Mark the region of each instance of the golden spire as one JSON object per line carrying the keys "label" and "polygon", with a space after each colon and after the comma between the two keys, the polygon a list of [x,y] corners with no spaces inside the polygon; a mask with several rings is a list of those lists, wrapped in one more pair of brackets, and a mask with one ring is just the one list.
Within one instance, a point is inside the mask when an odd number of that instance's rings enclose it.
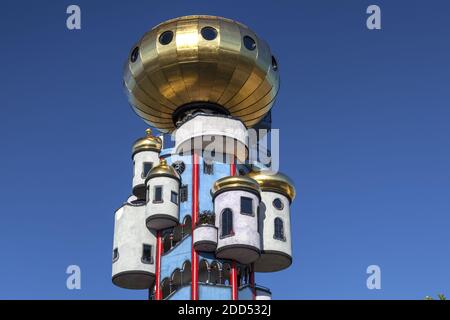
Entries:
{"label": "golden spire", "polygon": [[229,190],[243,190],[255,193],[260,197],[260,188],[258,184],[254,179],[244,176],[228,176],[217,180],[213,185],[211,191],[212,196],[214,197],[218,194],[224,191]]}
{"label": "golden spire", "polygon": [[159,164],[151,169],[146,178],[146,181],[152,178],[153,177],[161,176],[165,176],[174,178],[180,181],[180,177],[176,170],[170,165],[169,165],[165,159],[161,159]]}
{"label": "golden spire", "polygon": [[147,136],[137,139],[134,143],[132,149],[132,156],[133,156],[137,153],[143,151],[149,151],[160,152],[162,147],[162,142],[160,138],[152,135],[152,131],[150,127],[145,130]]}
{"label": "golden spire", "polygon": [[253,179],[257,181],[262,191],[262,192],[267,191],[279,193],[285,195],[291,203],[296,196],[296,192],[294,184],[290,178],[283,174],[279,172],[257,171],[250,171],[246,176]]}

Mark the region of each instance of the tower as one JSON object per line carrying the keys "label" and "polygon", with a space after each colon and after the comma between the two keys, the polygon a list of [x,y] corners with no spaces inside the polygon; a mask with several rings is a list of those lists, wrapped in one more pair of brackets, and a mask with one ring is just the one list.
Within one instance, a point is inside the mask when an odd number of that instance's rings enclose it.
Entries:
{"label": "tower", "polygon": [[[164,22],[147,32],[130,51],[124,74],[124,85],[132,108],[144,121],[164,134],[164,139],[153,136],[151,130],[133,145],[134,174],[132,196],[116,213],[113,255],[113,282],[120,287],[135,289],[150,289],[151,299],[271,299],[270,289],[255,284],[255,272],[272,272],[287,268],[292,262],[290,222],[290,205],[295,196],[294,185],[285,175],[271,171],[256,160],[249,159],[251,148],[258,148],[258,140],[250,139],[249,128],[271,128],[271,111],[279,86],[278,64],[267,43],[246,26],[236,21],[214,16],[186,16]],[[174,141],[173,147],[169,147],[167,141],[171,137]]]}

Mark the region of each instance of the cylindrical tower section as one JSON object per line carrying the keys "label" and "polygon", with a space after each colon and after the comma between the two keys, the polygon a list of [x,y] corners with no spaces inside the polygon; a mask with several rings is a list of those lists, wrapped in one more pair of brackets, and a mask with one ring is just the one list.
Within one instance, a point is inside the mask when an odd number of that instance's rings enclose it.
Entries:
{"label": "cylindrical tower section", "polygon": [[271,272],[283,270],[291,265],[292,261],[292,244],[290,214],[290,205],[295,196],[295,188],[292,181],[288,177],[281,173],[277,173],[266,171],[252,171],[247,176],[257,181],[261,189],[261,202],[259,214],[260,216],[260,230],[262,235],[261,248],[261,256],[255,263],[255,271],[260,272]]}
{"label": "cylindrical tower section", "polygon": [[218,229],[218,243],[216,252],[216,256],[219,258],[235,260],[241,263],[246,264],[256,261],[259,257],[260,253],[260,236],[258,228],[258,215],[257,213],[260,201],[260,189],[256,181],[247,177],[239,176],[231,176],[217,180],[214,184],[211,190],[214,203],[215,217],[215,222]]}
{"label": "cylindrical tower section", "polygon": [[132,148],[133,170],[133,194],[139,199],[145,199],[146,195],[145,188],[146,190],[145,181],[147,175],[153,167],[159,165],[159,156],[162,146],[161,138],[153,136],[150,127],[146,131],[146,136],[135,141]]}
{"label": "cylindrical tower section", "polygon": [[209,252],[213,252],[217,249],[218,230],[216,226],[208,223],[204,224],[198,224],[194,230],[194,246],[195,250],[200,251]]}
{"label": "cylindrical tower section", "polygon": [[188,116],[186,120],[179,126],[175,133],[175,148],[177,153],[188,153],[192,151],[201,153],[205,150],[214,150],[215,153],[229,155],[236,158],[240,161],[245,161],[248,153],[247,142],[247,129],[241,120],[232,117],[214,114],[203,113],[200,109],[197,114]]}
{"label": "cylindrical tower section", "polygon": [[155,263],[154,265],[156,237],[154,232],[147,229],[145,225],[145,205],[135,205],[127,203],[115,212],[115,218],[113,252],[112,275],[112,280],[115,285],[123,288],[132,289],[145,289],[149,288],[153,285],[155,277]]}
{"label": "cylindrical tower section", "polygon": [[158,166],[154,167],[149,173],[146,178],[147,194],[146,212],[146,226],[151,229],[160,230],[176,226],[179,222],[179,199],[180,177],[174,168],[167,164],[166,160],[163,159]]}

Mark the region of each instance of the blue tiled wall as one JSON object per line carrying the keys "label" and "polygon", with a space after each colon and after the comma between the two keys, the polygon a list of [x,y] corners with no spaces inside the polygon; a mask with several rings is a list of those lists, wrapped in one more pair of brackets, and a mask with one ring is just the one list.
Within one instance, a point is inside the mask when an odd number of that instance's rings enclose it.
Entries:
{"label": "blue tiled wall", "polygon": [[[204,174],[204,167],[203,158],[200,156],[199,169],[199,208],[200,212],[207,210],[213,211],[213,204],[210,192],[211,188],[215,181],[223,177],[230,175],[230,164],[218,163],[214,162],[214,171],[212,175]],[[161,271],[160,280],[170,276],[177,267],[181,270],[184,262],[191,260],[191,251],[192,237],[188,236],[174,248],[169,252],[161,257]],[[164,149],[161,153],[161,157],[166,159],[169,165],[177,161],[183,161],[185,164],[185,171],[181,174],[182,184],[188,185],[188,201],[180,202],[180,222],[182,222],[186,216],[192,214],[192,156],[187,156],[171,155],[172,149]],[[203,300],[231,300],[231,287],[227,286],[206,284],[199,284],[199,298]],[[180,289],[168,298],[171,300],[182,300],[191,298],[190,285]],[[228,262],[220,259],[215,259],[214,253],[199,252],[199,262],[203,259],[207,260],[209,264],[215,260],[221,263]],[[243,297],[252,297],[251,289],[247,292],[243,290]]]}
{"label": "blue tiled wall", "polygon": [[199,299],[202,300],[231,300],[231,287],[227,286],[213,285],[199,284]]}
{"label": "blue tiled wall", "polygon": [[178,268],[181,270],[183,264],[186,260],[191,261],[191,243],[192,241],[191,236],[188,236],[167,254],[161,257],[161,273],[160,277],[161,281],[165,278],[170,276],[175,269]]}
{"label": "blue tiled wall", "polygon": [[190,300],[191,298],[191,286],[184,286],[176,291],[173,295],[170,296],[168,300]]}

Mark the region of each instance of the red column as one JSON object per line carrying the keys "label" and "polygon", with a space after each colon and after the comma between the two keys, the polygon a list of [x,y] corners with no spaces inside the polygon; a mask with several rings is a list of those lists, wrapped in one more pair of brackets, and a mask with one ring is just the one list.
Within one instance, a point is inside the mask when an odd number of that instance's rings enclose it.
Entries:
{"label": "red column", "polygon": [[[231,276],[230,283],[232,287],[232,300],[238,300],[238,291],[237,274],[237,270],[236,261],[232,261],[231,270]],[[233,158],[231,163],[230,166],[230,175],[232,176],[236,175],[236,167],[235,158]]]}
{"label": "red column", "polygon": [[162,293],[160,287],[160,270],[161,260],[162,246],[161,235],[161,231],[157,231],[156,244],[156,254],[155,275],[155,300],[162,300]]}
{"label": "red column", "polygon": [[252,294],[253,300],[256,300],[256,294],[255,281],[254,264],[254,263],[251,264],[250,277],[250,285],[252,289]]}
{"label": "red column", "polygon": [[234,158],[230,165],[230,176],[235,176],[236,174],[236,164]]}
{"label": "red column", "polygon": [[193,151],[192,160],[193,165],[192,172],[192,229],[192,235],[191,258],[192,262],[191,267],[191,300],[198,300],[198,255],[194,248],[194,241],[193,232],[196,226],[198,220],[199,200],[199,156],[197,152]]}
{"label": "red column", "polygon": [[236,261],[232,261],[230,278],[231,277],[230,281],[232,288],[232,300],[238,300],[238,291],[237,274],[237,270]]}

